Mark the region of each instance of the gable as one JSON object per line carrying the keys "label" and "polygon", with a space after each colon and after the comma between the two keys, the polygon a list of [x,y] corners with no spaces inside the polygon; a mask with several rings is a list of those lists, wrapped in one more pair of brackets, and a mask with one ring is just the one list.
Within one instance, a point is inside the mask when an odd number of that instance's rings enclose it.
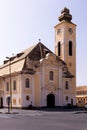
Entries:
{"label": "gable", "polygon": [[45,58],[41,59],[40,62],[41,63],[52,65],[58,65],[59,62],[56,60],[56,56],[54,54],[50,53],[48,53]]}
{"label": "gable", "polygon": [[46,54],[49,53],[54,53],[50,51],[52,50],[50,50],[45,46],[41,43],[38,43],[34,49],[30,52],[28,56],[29,56],[30,60],[34,60],[32,61],[37,60],[39,60],[43,58],[45,58]]}

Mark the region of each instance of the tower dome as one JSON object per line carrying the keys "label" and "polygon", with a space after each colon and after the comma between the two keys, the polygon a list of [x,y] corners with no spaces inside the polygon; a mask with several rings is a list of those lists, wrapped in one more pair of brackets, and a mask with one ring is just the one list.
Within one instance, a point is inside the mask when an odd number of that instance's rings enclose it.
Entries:
{"label": "tower dome", "polygon": [[61,12],[61,16],[58,17],[59,21],[61,22],[65,20],[65,21],[70,22],[71,22],[72,18],[72,14],[71,16],[69,9],[65,7]]}

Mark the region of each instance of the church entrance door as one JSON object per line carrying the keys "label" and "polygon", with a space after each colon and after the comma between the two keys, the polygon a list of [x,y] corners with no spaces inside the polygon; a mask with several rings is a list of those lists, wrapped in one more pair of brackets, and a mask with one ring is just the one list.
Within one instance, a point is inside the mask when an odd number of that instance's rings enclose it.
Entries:
{"label": "church entrance door", "polygon": [[47,97],[47,107],[51,108],[54,107],[55,107],[55,96],[52,94],[48,94]]}

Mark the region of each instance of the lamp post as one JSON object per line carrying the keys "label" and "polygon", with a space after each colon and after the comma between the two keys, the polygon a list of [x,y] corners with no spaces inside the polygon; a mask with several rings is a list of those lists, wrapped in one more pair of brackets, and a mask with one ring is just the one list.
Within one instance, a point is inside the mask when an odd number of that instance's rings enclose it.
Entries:
{"label": "lamp post", "polygon": [[9,73],[10,85],[10,102],[9,100],[10,104],[10,108],[12,111],[12,93],[11,80],[11,58],[10,57],[6,57],[9,61]]}

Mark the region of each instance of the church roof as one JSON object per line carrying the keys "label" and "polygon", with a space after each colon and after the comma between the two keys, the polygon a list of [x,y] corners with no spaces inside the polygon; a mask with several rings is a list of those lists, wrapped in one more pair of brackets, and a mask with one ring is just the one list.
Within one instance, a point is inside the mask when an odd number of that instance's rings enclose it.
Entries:
{"label": "church roof", "polygon": [[25,63],[26,58],[28,55],[29,59],[29,60],[34,61],[38,61],[43,58],[45,58],[45,57],[47,53],[51,53],[55,55],[57,60],[58,61],[59,61],[63,64],[65,64],[65,62],[63,61],[57,56],[49,49],[44,45],[40,42],[39,43],[34,45],[23,51],[19,53],[14,56],[10,57],[9,59],[5,60],[3,65],[0,66],[0,77],[7,75],[9,75],[9,66],[11,66],[11,73],[21,72],[23,70]]}

